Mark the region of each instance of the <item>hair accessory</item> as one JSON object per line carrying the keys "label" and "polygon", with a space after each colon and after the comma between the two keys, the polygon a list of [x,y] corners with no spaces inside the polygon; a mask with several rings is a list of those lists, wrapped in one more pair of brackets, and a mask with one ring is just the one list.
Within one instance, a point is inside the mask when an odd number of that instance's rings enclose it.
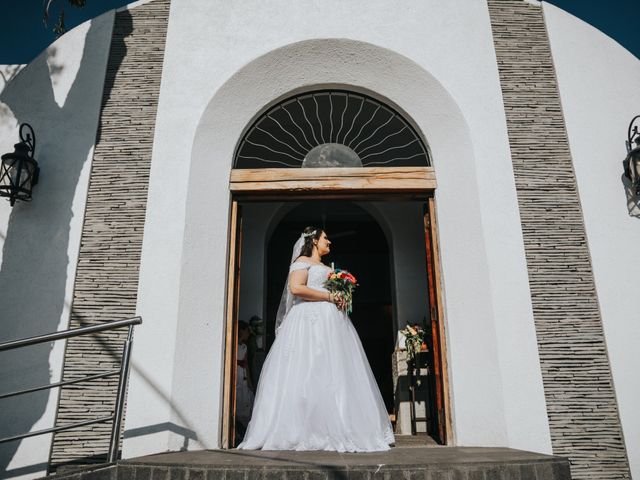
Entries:
{"label": "hair accessory", "polygon": [[305,238],[307,238],[316,235],[317,231],[318,230],[312,230],[314,231],[308,233],[304,233],[301,235]]}

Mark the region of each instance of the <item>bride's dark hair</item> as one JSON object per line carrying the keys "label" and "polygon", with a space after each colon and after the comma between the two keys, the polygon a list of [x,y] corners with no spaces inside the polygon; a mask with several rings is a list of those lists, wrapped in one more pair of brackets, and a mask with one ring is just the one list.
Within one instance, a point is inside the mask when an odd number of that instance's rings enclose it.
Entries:
{"label": "bride's dark hair", "polygon": [[319,228],[311,226],[309,226],[304,229],[303,233],[305,236],[305,240],[300,255],[310,257],[312,254],[314,245],[313,241],[319,239],[323,232],[323,230]]}

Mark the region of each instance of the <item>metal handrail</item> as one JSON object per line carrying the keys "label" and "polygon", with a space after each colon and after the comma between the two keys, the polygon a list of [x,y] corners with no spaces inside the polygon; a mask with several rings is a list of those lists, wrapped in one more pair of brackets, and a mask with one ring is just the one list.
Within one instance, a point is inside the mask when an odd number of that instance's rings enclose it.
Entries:
{"label": "metal handrail", "polygon": [[91,420],[78,422],[0,439],[0,444],[43,434],[61,431],[98,423],[113,421],[108,458],[109,463],[116,462],[122,422],[122,416],[129,373],[130,356],[133,340],[133,326],[143,323],[140,316],[128,319],[97,325],[88,326],[0,343],[0,352],[80,336],[124,327],[128,327],[128,334],[124,343],[120,369],[99,374],[95,374],[80,378],[16,391],[0,395],[0,399],[14,396],[108,377],[118,373],[119,379],[115,407],[112,415]]}
{"label": "metal handrail", "polygon": [[92,333],[109,330],[131,325],[135,325],[143,323],[141,317],[133,317],[133,318],[115,321],[103,324],[82,327],[36,336],[0,343],[0,351],[3,351],[57,340],[70,338],[87,334]]}
{"label": "metal handrail", "polygon": [[58,382],[51,384],[43,386],[35,387],[12,392],[0,395],[0,400],[14,396],[52,388],[74,384],[97,379],[104,378],[115,375],[120,373],[120,369],[116,370],[112,370],[105,373],[88,376],[68,381]]}
{"label": "metal handrail", "polygon": [[24,434],[4,438],[1,442],[8,442],[40,435],[42,434],[51,433],[67,430],[79,427],[108,421],[113,420],[114,416],[112,415],[105,417],[101,417],[97,419],[84,421],[62,426],[54,427]]}

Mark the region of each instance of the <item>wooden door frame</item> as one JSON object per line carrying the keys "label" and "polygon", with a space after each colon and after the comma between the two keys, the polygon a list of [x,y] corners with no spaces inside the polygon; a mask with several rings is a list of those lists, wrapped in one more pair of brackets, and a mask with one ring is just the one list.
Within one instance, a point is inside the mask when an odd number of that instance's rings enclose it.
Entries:
{"label": "wooden door frame", "polygon": [[443,417],[441,422],[437,424],[439,438],[444,440],[445,445],[449,445],[452,440],[452,432],[450,394],[446,351],[445,320],[443,306],[444,300],[442,286],[441,264],[435,198],[431,194],[426,203],[425,215],[427,220],[424,225],[427,261],[429,291],[430,321],[432,331],[433,363],[436,391],[436,407],[442,404],[442,411],[436,412],[437,418]]}
{"label": "wooden door frame", "polygon": [[433,167],[362,167],[360,168],[276,168],[254,169],[232,169],[230,177],[230,191],[234,194],[249,194],[253,193],[268,194],[299,193],[322,194],[323,199],[327,193],[405,193],[430,191],[436,188],[435,174]]}
{"label": "wooden door frame", "polygon": [[435,217],[435,201],[433,193],[437,185],[433,167],[363,167],[359,168],[292,168],[236,169],[231,170],[229,186],[231,195],[231,204],[229,222],[228,266],[226,286],[225,337],[221,439],[220,445],[225,449],[232,447],[233,424],[235,372],[234,364],[237,336],[235,317],[238,311],[239,294],[240,244],[240,222],[239,201],[253,201],[319,199],[359,199],[363,200],[404,199],[421,200],[428,204],[432,220],[432,237],[435,265],[435,279],[438,322],[440,327],[439,342],[441,346],[440,365],[444,388],[445,445],[450,445],[452,441],[452,423],[444,316],[437,225]]}
{"label": "wooden door frame", "polygon": [[232,198],[230,207],[227,274],[225,320],[225,340],[224,357],[222,412],[222,419],[220,445],[224,449],[232,448],[235,435],[235,393],[236,373],[235,365],[237,338],[236,318],[239,305],[240,284],[241,240],[242,240],[241,229],[242,221],[240,207],[237,200]]}

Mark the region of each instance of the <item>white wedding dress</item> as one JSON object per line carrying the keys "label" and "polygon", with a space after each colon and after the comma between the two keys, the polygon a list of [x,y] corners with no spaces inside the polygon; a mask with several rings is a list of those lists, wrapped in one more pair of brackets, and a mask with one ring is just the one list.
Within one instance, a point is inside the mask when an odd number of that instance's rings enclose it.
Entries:
{"label": "white wedding dress", "polygon": [[[348,316],[332,303],[307,301],[294,297],[293,305],[285,317],[265,361],[258,384],[251,421],[239,449],[288,450],[327,450],[343,452],[387,451],[394,442],[392,427],[381,395],[357,333]],[[298,261],[291,265],[290,270],[308,269],[307,287],[327,291],[323,286],[330,267]]]}

